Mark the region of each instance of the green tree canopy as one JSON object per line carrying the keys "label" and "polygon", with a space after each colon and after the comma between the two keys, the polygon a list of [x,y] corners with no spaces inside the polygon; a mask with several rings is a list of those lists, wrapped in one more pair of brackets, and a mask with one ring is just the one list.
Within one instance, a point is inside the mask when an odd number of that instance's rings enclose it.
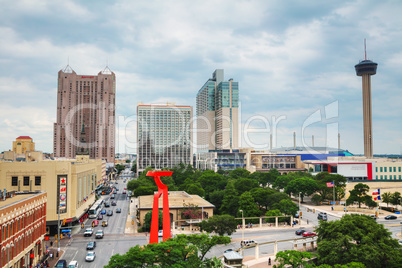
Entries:
{"label": "green tree canopy", "polygon": [[397,206],[395,205],[399,205],[401,202],[401,193],[399,192],[394,192],[391,196],[391,204]]}
{"label": "green tree canopy", "polygon": [[117,170],[117,175],[121,175],[120,174],[125,168],[126,167],[120,164],[116,164],[115,166],[116,172]]}
{"label": "green tree canopy", "polygon": [[220,261],[215,258],[210,259],[205,257],[206,253],[214,246],[221,244],[226,244],[230,243],[230,237],[213,236],[209,236],[205,234],[195,234],[193,235],[178,235],[175,237],[163,242],[150,244],[143,246],[137,246],[130,248],[128,252],[122,255],[118,254],[112,256],[106,268],[136,268],[159,267],[163,268],[172,267],[204,267],[221,267]]}
{"label": "green tree canopy", "polygon": [[241,195],[241,194],[254,188],[258,188],[259,186],[258,181],[253,179],[245,178],[238,178],[238,179],[234,181],[234,186],[239,194]]}
{"label": "green tree canopy", "polygon": [[[240,196],[239,203],[239,209],[244,211],[243,212],[244,217],[259,217],[261,214],[260,210],[258,208],[253,197],[250,192],[245,192]],[[243,213],[239,212],[237,214],[238,217],[241,217]]]}
{"label": "green tree canopy", "polygon": [[346,202],[347,205],[354,204],[352,203],[357,202],[359,206],[359,208],[361,207],[361,203],[364,203],[369,198],[367,197],[371,198],[371,196],[368,196],[367,193],[369,191],[370,187],[368,185],[361,183],[359,183],[355,185],[353,190],[350,191],[350,195]]}
{"label": "green tree canopy", "polygon": [[205,191],[205,196],[207,200],[209,200],[209,196],[213,191],[218,190],[224,190],[226,185],[227,185],[227,178],[211,170],[207,170],[202,173],[202,174],[198,179],[198,180],[201,184],[202,187]]}
{"label": "green tree canopy", "polygon": [[[144,219],[144,223],[142,227],[142,231],[147,232],[149,232],[151,228],[152,216],[152,211],[147,212]],[[159,230],[163,228],[163,213],[160,209],[159,212],[158,224]]]}
{"label": "green tree canopy", "polygon": [[276,254],[275,262],[276,261],[280,263],[278,265],[274,265],[275,268],[279,268],[292,267],[292,268],[305,267],[308,265],[308,261],[316,255],[312,253],[308,252],[293,250],[289,250],[285,251],[281,251]]}
{"label": "green tree canopy", "polygon": [[290,181],[285,188],[285,192],[288,194],[292,194],[297,197],[300,192],[301,202],[303,202],[304,196],[308,196],[311,195],[317,191],[318,187],[317,182],[313,179],[306,177],[299,177],[301,178],[297,178]]}
{"label": "green tree canopy", "polygon": [[391,201],[392,197],[390,192],[386,192],[381,195],[382,201],[383,202],[387,204],[387,208],[390,202],[391,204]]}
{"label": "green tree canopy", "polygon": [[247,170],[243,168],[238,168],[229,172],[229,177],[236,180],[242,178],[248,178],[250,174],[251,173]]}
{"label": "green tree canopy", "polygon": [[280,210],[281,212],[282,213],[286,215],[294,215],[297,213],[298,209],[297,205],[292,201],[288,199],[284,199],[279,202],[280,203],[275,204],[275,208]]}
{"label": "green tree canopy", "polygon": [[228,214],[234,216],[236,216],[239,209],[239,196],[232,182],[229,182],[224,192],[224,195],[221,208],[221,213],[224,214]]}
{"label": "green tree canopy", "polygon": [[237,223],[234,216],[228,215],[224,214],[226,215],[215,215],[206,221],[205,220],[200,223],[200,226],[201,230],[211,233],[214,232],[219,235],[222,236],[226,234],[230,236],[231,234],[235,232],[237,227]]}
{"label": "green tree canopy", "polygon": [[399,267],[402,260],[402,252],[397,240],[393,239],[390,232],[386,230],[382,224],[377,224],[377,222],[370,217],[365,215],[352,214],[350,215],[344,215],[341,220],[333,221],[320,221],[319,226],[316,230],[318,237],[318,245],[319,263],[322,264],[334,265],[339,264],[344,265],[353,262],[360,262],[364,264],[368,267],[378,268],[383,267]]}

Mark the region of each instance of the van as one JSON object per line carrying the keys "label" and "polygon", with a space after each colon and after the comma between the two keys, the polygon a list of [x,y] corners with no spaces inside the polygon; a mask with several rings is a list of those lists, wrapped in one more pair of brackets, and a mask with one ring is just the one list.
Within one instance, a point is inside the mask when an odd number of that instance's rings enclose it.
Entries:
{"label": "van", "polygon": [[258,243],[254,240],[243,240],[242,242],[241,240],[240,246],[242,247],[253,246],[254,246]]}
{"label": "van", "polygon": [[78,262],[76,261],[71,261],[68,266],[68,268],[78,268]]}

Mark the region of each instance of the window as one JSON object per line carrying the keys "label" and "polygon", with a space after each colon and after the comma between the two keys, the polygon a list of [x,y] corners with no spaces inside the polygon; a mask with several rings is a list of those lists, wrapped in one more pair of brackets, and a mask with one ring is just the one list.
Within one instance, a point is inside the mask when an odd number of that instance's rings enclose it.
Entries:
{"label": "window", "polygon": [[384,172],[387,172],[387,167],[384,167]]}
{"label": "window", "polygon": [[387,175],[385,175],[385,180],[387,180]]}
{"label": "window", "polygon": [[378,167],[376,167],[376,172],[378,172]]}
{"label": "window", "polygon": [[399,180],[402,180],[402,175],[399,175]]}
{"label": "window", "polygon": [[383,167],[380,167],[380,172],[383,172]]}
{"label": "window", "polygon": [[25,186],[29,186],[29,177],[27,176],[26,175],[23,179],[23,185]]}
{"label": "window", "polygon": [[35,186],[40,186],[41,184],[41,176],[35,176]]}
{"label": "window", "polygon": [[401,172],[401,167],[398,167],[398,171]]}
{"label": "window", "polygon": [[18,186],[18,177],[12,177],[11,187],[12,186]]}
{"label": "window", "polygon": [[396,172],[396,167],[393,167],[393,172]]}
{"label": "window", "polygon": [[383,180],[383,175],[382,176],[381,174],[380,179]]}

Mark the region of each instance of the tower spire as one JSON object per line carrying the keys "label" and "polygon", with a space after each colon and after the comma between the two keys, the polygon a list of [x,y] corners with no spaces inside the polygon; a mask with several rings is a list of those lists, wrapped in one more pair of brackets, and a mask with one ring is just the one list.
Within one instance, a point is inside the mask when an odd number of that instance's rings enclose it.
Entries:
{"label": "tower spire", "polygon": [[365,60],[367,60],[366,46],[366,37],[364,40],[364,48],[365,56]]}

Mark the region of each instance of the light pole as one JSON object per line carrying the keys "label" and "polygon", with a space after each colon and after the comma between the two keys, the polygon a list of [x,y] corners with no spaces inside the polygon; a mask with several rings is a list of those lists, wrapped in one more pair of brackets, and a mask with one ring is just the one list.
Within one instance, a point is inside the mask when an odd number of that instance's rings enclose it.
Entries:
{"label": "light pole", "polygon": [[302,220],[301,211],[301,192],[299,192],[299,225],[301,225],[301,218]]}
{"label": "light pole", "polygon": [[58,226],[57,245],[58,249],[57,252],[57,258],[60,250],[60,204],[58,204]]}
{"label": "light pole", "polygon": [[244,223],[244,217],[243,210],[239,210],[242,214],[242,241],[244,241],[244,226],[245,228]]}

